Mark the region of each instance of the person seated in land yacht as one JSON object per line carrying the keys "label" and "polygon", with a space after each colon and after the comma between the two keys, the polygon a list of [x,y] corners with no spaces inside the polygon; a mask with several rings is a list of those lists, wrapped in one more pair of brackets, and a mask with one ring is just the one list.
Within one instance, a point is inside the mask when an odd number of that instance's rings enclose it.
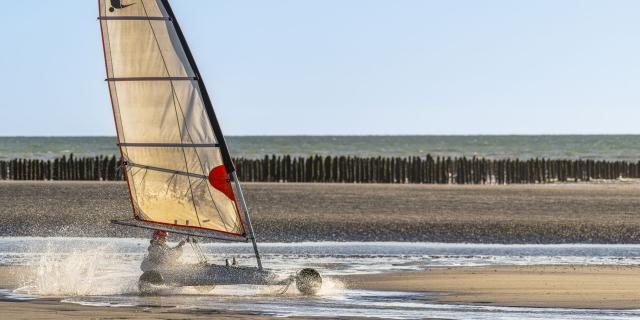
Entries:
{"label": "person seated in land yacht", "polygon": [[155,230],[153,234],[148,248],[148,252],[143,261],[140,268],[143,272],[155,270],[162,267],[180,264],[179,259],[183,252],[184,240],[180,242],[177,246],[172,248],[166,244],[167,232],[159,230]]}

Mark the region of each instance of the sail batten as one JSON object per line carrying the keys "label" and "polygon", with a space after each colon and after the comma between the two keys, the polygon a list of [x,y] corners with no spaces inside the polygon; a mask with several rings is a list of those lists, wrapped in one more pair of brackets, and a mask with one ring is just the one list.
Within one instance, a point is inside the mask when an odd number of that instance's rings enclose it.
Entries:
{"label": "sail batten", "polygon": [[208,230],[217,234],[228,234],[246,238],[245,228],[229,177],[234,169],[212,106],[192,55],[166,0],[99,0],[100,12],[99,20],[103,40],[108,84],[112,102],[119,146],[123,160],[123,168],[128,183],[135,219],[161,225],[170,225],[174,228]]}
{"label": "sail batten", "polygon": [[195,77],[120,77],[116,78],[108,78],[104,80],[110,82],[125,81],[179,81],[183,80],[186,81],[199,80]]}
{"label": "sail batten", "polygon": [[97,19],[99,20],[169,20],[170,22],[171,18],[169,17],[160,17],[140,16],[102,16]]}
{"label": "sail batten", "polygon": [[200,179],[208,179],[208,176],[204,175],[202,175],[186,172],[174,170],[163,168],[145,165],[136,164],[134,163],[128,162],[124,164],[127,166],[134,167],[135,167],[147,170],[152,170],[165,173],[181,175]]}
{"label": "sail batten", "polygon": [[119,146],[130,147],[160,147],[158,148],[167,147],[219,147],[219,144],[213,143],[215,144],[210,144],[202,143],[198,144],[188,143],[173,143],[175,144],[169,143],[118,143]]}

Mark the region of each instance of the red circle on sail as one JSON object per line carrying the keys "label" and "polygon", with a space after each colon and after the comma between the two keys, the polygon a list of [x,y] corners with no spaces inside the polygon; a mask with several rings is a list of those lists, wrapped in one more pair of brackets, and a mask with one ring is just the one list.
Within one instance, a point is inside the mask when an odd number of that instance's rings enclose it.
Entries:
{"label": "red circle on sail", "polygon": [[210,172],[208,176],[208,180],[212,187],[226,195],[228,198],[235,201],[235,197],[231,186],[229,177],[223,164],[213,168]]}

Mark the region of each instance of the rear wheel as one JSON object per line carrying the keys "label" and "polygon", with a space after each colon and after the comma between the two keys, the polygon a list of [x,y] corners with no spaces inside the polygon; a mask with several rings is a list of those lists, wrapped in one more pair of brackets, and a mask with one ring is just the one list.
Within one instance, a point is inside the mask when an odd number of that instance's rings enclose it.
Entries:
{"label": "rear wheel", "polygon": [[322,285],[322,279],[318,271],[310,268],[306,268],[299,271],[296,275],[295,280],[297,289],[303,294],[308,295],[313,295],[317,293],[320,289]]}
{"label": "rear wheel", "polygon": [[154,290],[154,286],[158,286],[164,284],[164,280],[161,274],[156,271],[145,271],[140,277],[138,283],[138,288],[141,293],[146,294],[151,294]]}

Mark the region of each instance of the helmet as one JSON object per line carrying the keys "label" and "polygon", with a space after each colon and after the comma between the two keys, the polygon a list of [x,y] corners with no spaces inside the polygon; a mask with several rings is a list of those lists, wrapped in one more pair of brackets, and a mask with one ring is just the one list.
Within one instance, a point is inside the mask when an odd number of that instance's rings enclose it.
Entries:
{"label": "helmet", "polygon": [[153,234],[153,238],[164,237],[165,237],[169,234],[167,232],[160,230],[155,230]]}

